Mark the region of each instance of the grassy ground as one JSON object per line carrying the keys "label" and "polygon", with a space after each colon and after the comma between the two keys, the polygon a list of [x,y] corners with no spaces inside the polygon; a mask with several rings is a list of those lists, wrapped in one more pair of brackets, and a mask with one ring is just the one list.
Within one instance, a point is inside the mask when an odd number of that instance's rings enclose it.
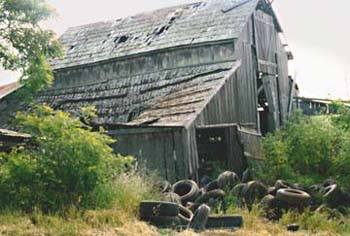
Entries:
{"label": "grassy ground", "polygon": [[[265,220],[259,216],[259,212],[256,210],[249,212],[245,210],[239,210],[244,219],[244,227],[236,231],[223,230],[213,231],[209,231],[199,234],[191,231],[187,231],[179,233],[173,231],[165,230],[159,231],[155,228],[139,221],[128,213],[117,208],[106,210],[87,211],[83,214],[72,211],[71,213],[64,217],[54,216],[45,216],[41,214],[36,214],[26,215],[14,213],[2,213],[0,216],[0,235],[13,236],[31,236],[36,235],[41,236],[80,236],[84,235],[93,236],[132,236],[136,235],[151,236],[165,235],[184,236],[194,236],[198,235],[209,236],[227,236],[231,235],[244,236],[307,236],[350,235],[350,219],[345,218],[336,220],[330,220],[324,215],[307,213],[303,215],[286,214],[279,223],[272,223]],[[292,223],[298,223],[305,229],[295,233],[286,232],[286,225]]]}

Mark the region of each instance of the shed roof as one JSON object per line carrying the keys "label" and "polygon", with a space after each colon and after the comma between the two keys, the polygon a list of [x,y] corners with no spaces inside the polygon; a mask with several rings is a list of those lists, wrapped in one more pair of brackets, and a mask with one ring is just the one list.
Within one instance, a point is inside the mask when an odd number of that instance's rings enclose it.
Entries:
{"label": "shed roof", "polygon": [[70,28],[61,36],[60,40],[66,50],[65,57],[52,61],[52,65],[54,69],[59,69],[94,63],[121,57],[163,49],[176,47],[238,38],[249,17],[254,11],[258,4],[259,0],[207,0],[205,1],[166,8],[120,19],[75,27]]}
{"label": "shed roof", "polygon": [[77,114],[81,107],[92,106],[96,106],[98,118],[93,121],[97,124],[106,125],[138,125],[150,124],[158,126],[185,126],[203,107],[212,97],[223,84],[226,80],[239,66],[239,62],[227,62],[178,68],[153,72],[148,74],[136,75],[121,77],[84,86],[49,89],[41,93],[38,98],[38,102],[46,103],[56,109],[61,109],[74,114]]}
{"label": "shed roof", "polygon": [[6,85],[0,86],[0,99],[4,98],[5,97],[15,91],[21,87],[22,87],[22,84],[18,82],[13,82],[15,83],[11,83]]}

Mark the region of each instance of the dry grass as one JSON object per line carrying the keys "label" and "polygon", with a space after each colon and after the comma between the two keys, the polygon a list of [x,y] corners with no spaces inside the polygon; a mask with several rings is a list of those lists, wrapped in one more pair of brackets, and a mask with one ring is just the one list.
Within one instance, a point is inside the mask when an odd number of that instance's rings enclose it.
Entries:
{"label": "dry grass", "polygon": [[87,211],[84,215],[73,214],[65,219],[57,216],[46,216],[39,214],[30,215],[10,214],[4,214],[0,215],[0,235],[3,236],[95,236],[157,236],[161,235],[180,236],[334,236],[350,235],[346,231],[342,232],[333,222],[326,223],[320,218],[316,218],[311,220],[323,225],[319,231],[315,230],[316,226],[311,231],[300,231],[296,233],[287,232],[284,224],[287,224],[298,219],[294,216],[286,216],[280,224],[271,223],[258,216],[257,212],[249,212],[244,210],[240,212],[244,218],[244,227],[236,231],[224,230],[207,231],[199,234],[192,231],[176,232],[167,230],[159,231],[155,228],[130,216],[129,213],[116,208],[108,210]]}

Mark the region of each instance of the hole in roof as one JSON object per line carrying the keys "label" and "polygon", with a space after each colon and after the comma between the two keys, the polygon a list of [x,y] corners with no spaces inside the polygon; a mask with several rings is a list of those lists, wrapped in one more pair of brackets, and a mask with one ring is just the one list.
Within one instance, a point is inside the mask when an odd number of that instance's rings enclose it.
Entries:
{"label": "hole in roof", "polygon": [[126,35],[121,35],[123,36],[119,36],[114,39],[114,43],[117,44],[125,43],[130,37]]}
{"label": "hole in roof", "polygon": [[76,45],[71,45],[69,48],[69,50],[70,52],[74,50],[75,46]]}
{"label": "hole in roof", "polygon": [[170,27],[163,26],[159,28],[158,28],[155,33],[155,35],[160,35],[161,34],[169,28]]}
{"label": "hole in roof", "polygon": [[196,2],[198,3],[194,3],[192,6],[192,9],[195,9],[206,6],[206,2]]}

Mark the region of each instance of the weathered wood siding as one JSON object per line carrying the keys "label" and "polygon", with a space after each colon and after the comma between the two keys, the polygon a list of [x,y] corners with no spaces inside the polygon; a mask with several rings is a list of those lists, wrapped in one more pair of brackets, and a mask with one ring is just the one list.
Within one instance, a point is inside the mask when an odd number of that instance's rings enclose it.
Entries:
{"label": "weathered wood siding", "polygon": [[278,128],[282,124],[286,122],[288,110],[289,96],[290,90],[288,72],[288,58],[287,53],[281,41],[279,34],[276,29],[273,17],[265,12],[259,10],[254,13],[254,18],[257,54],[259,65],[259,71],[264,73],[263,77],[264,89],[269,105],[269,110],[274,128]]}
{"label": "weathered wood siding", "polygon": [[235,123],[253,123],[257,125],[257,100],[256,69],[253,57],[252,46],[252,38],[251,34],[252,30],[252,22],[250,20],[239,39],[235,43],[235,51],[234,58],[241,61],[241,65],[237,72],[235,73],[217,93],[207,105],[197,119],[195,123],[199,125],[226,124]]}
{"label": "weathered wood siding", "polygon": [[184,133],[183,129],[170,129],[162,128],[164,129],[148,128],[138,128],[136,129],[123,129],[111,131],[111,136],[117,139],[117,143],[113,144],[114,152],[124,155],[130,155],[136,158],[139,163],[146,166],[149,170],[158,172],[156,173],[172,182],[173,182],[181,178],[187,178],[189,174],[188,168],[189,164],[188,162],[190,153],[187,153],[184,147],[186,147],[188,143],[184,143]]}

